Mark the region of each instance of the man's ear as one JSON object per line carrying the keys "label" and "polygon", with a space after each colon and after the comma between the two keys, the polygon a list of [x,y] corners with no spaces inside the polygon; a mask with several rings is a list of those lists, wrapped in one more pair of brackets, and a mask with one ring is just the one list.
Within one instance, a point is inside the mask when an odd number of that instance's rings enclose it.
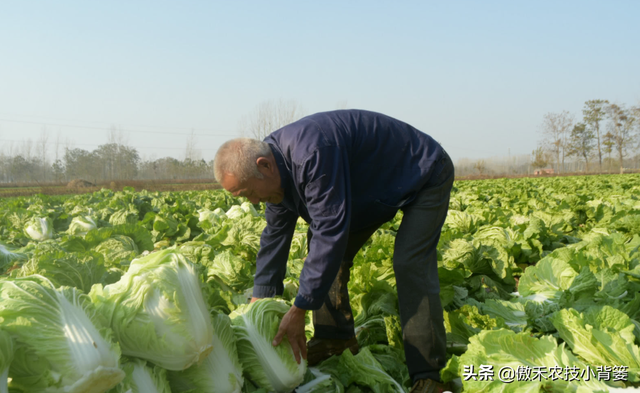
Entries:
{"label": "man's ear", "polygon": [[270,173],[274,172],[273,171],[273,165],[274,165],[269,158],[265,157],[259,157],[256,161],[257,167],[258,165],[258,169],[261,173],[265,173],[262,171],[267,171]]}

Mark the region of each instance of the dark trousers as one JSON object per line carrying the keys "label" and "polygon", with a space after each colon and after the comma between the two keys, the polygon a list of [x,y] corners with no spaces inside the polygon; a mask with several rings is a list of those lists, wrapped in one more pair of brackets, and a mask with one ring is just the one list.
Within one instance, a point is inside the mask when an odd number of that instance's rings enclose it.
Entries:
{"label": "dark trousers", "polygon": [[[393,265],[396,277],[401,323],[403,331],[405,354],[410,375],[413,381],[426,378],[439,380],[439,371],[446,365],[446,335],[443,318],[443,311],[439,295],[440,290],[437,267],[437,245],[439,241],[441,229],[447,216],[450,194],[454,178],[454,166],[447,154],[439,164],[439,171],[430,185],[421,190],[413,202],[402,208],[404,215],[395,240]],[[347,286],[354,257],[363,245],[378,228],[377,226],[349,234],[347,249],[339,272],[322,307],[312,313],[316,338],[336,338],[349,339],[355,335],[353,318]]]}

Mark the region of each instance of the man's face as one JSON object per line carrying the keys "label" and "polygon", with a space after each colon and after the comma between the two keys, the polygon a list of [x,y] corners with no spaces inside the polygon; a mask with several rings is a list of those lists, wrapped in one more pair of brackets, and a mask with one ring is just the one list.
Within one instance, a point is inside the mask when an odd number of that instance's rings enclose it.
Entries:
{"label": "man's face", "polygon": [[284,197],[284,190],[280,187],[279,176],[276,182],[272,177],[265,176],[263,179],[252,177],[241,183],[234,175],[229,173],[225,175],[221,182],[222,187],[237,197],[240,196],[248,198],[251,203],[256,204],[260,202],[267,202],[275,204],[281,203]]}

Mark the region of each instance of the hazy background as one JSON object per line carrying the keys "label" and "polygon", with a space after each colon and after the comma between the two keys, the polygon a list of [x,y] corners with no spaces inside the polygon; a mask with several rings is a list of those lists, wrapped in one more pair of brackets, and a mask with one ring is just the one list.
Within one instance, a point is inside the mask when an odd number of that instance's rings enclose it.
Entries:
{"label": "hazy background", "polygon": [[135,1],[90,2],[66,1],[0,2],[0,152],[18,148],[26,140],[36,141],[45,132],[49,137],[48,159],[54,159],[53,141],[58,141],[58,148],[93,149],[107,142],[109,130],[117,129],[121,138],[147,160],[166,156],[184,159],[189,142],[207,162],[224,141],[238,135],[240,121],[266,100],[292,100],[301,106],[306,114],[339,108],[358,108],[382,112],[408,122],[439,140],[455,160],[528,155],[538,143],[543,115],[548,112],[571,111],[579,121],[585,100],[606,99],[616,104],[639,105],[640,99],[639,1],[514,1],[396,2],[354,1],[343,2],[255,1]]}

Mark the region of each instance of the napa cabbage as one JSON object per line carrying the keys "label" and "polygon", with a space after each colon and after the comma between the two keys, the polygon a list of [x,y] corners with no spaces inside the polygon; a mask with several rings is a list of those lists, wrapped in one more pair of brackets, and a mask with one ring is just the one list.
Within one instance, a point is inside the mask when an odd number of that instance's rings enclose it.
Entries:
{"label": "napa cabbage", "polygon": [[195,365],[183,371],[168,373],[173,393],[184,393],[192,391],[215,393],[240,393],[244,382],[242,366],[239,359],[236,344],[236,340],[229,317],[225,314],[214,312],[212,316],[212,322],[214,333],[212,342],[213,350],[200,365]]}
{"label": "napa cabbage", "polygon": [[14,356],[9,371],[9,392],[14,392],[10,389],[16,389],[20,392],[43,392],[52,386],[59,386],[61,375],[54,371],[46,359],[37,355],[31,347],[14,341]]}
{"label": "napa cabbage", "polygon": [[303,381],[306,370],[306,361],[302,359],[299,365],[296,361],[292,348],[286,338],[277,346],[273,347],[272,342],[278,331],[281,320],[290,307],[282,301],[270,298],[266,298],[247,305],[242,305],[230,315],[237,340],[238,353],[244,369],[250,379],[261,387],[271,391],[281,393],[290,392]]}
{"label": "napa cabbage", "polygon": [[122,368],[126,374],[125,378],[122,382],[112,393],[171,393],[170,385],[167,379],[167,370],[157,366],[148,365],[146,361],[139,359],[126,359],[123,363]]}
{"label": "napa cabbage", "polygon": [[503,318],[505,325],[516,332],[524,330],[527,325],[527,316],[525,310],[525,306],[524,302],[514,301],[508,301],[492,299],[488,299],[485,303],[480,306],[483,313],[495,318]]}
{"label": "napa cabbage", "polygon": [[115,235],[102,242],[93,249],[95,251],[103,255],[108,265],[116,266],[121,265],[128,265],[135,257],[139,255],[140,251],[133,239],[128,236],[122,235]]}
{"label": "napa cabbage", "polygon": [[[96,313],[88,297],[75,288],[62,287],[57,290],[50,281],[40,275],[22,278],[0,280],[0,318],[3,330],[11,334],[19,342],[28,346],[39,362],[31,362],[24,365],[28,369],[37,368],[29,372],[34,375],[49,375],[45,381],[39,381],[34,378],[25,378],[23,388],[28,392],[57,391],[69,393],[103,393],[115,386],[123,379],[124,373],[119,367],[120,351],[118,345],[113,342],[110,330]],[[32,382],[40,385],[31,386]]]}
{"label": "napa cabbage", "polygon": [[227,217],[226,213],[220,208],[216,208],[214,211],[208,210],[202,210],[198,212],[198,216],[199,222],[207,221],[211,223],[218,223],[226,219]]}
{"label": "napa cabbage", "polygon": [[[471,376],[471,366],[476,374],[482,365],[492,365],[497,377],[498,371],[504,367],[510,367],[515,371],[518,367],[531,369],[544,367],[548,370],[552,367],[559,367],[563,370],[567,367],[575,367],[579,370],[587,370],[587,363],[582,362],[565,347],[565,342],[559,345],[554,337],[550,335],[534,337],[528,332],[516,333],[507,329],[485,330],[470,338],[470,343],[468,349],[458,360],[458,371],[463,381],[464,391],[479,392],[490,392],[494,391],[509,392],[595,392],[604,393],[613,391],[609,386],[593,377],[588,380],[581,378],[572,381],[567,378],[555,379],[549,378],[551,371],[546,371],[543,377],[520,380],[516,379],[507,384],[498,378],[490,380]],[[450,373],[456,371],[447,366],[446,370]],[[590,364],[593,371],[595,365]]]}
{"label": "napa cabbage", "polygon": [[623,365],[629,367],[629,381],[634,382],[640,381],[640,348],[635,344],[634,323],[625,313],[609,306],[591,307],[582,314],[573,309],[566,309],[560,310],[551,317],[552,322],[558,331],[559,336],[569,345],[574,352],[588,363],[593,364],[614,366]]}
{"label": "napa cabbage", "polygon": [[119,210],[113,213],[109,218],[109,223],[112,225],[134,224],[138,222],[138,217],[139,213],[133,208],[128,208],[130,209],[125,209]]}
{"label": "napa cabbage", "polygon": [[93,286],[90,295],[99,312],[106,317],[125,355],[145,359],[169,370],[179,371],[201,362],[212,351],[213,329],[195,266],[176,250],[167,249],[132,261],[129,269],[118,282],[104,286],[97,284]]}
{"label": "napa cabbage", "polygon": [[235,255],[231,251],[227,250],[215,256],[213,261],[208,263],[208,275],[209,279],[219,280],[235,291],[240,291],[253,286],[253,272],[252,265],[244,259]]}
{"label": "napa cabbage", "polygon": [[235,219],[243,216],[247,214],[255,217],[259,216],[253,205],[249,202],[245,202],[240,205],[233,205],[226,213],[226,217],[230,219]]}
{"label": "napa cabbage", "polygon": [[549,258],[544,258],[535,265],[527,268],[521,278],[518,285],[519,294],[526,299],[538,302],[558,302],[564,290],[568,290],[578,274],[567,262],[561,260]]}
{"label": "napa cabbage", "polygon": [[50,217],[33,217],[28,221],[26,226],[24,230],[26,235],[30,238],[37,241],[41,241],[51,239],[53,238],[53,223]]}
{"label": "napa cabbage", "polygon": [[68,233],[74,235],[83,236],[87,234],[90,230],[98,228],[94,219],[90,216],[79,216],[73,218],[69,226]]}

